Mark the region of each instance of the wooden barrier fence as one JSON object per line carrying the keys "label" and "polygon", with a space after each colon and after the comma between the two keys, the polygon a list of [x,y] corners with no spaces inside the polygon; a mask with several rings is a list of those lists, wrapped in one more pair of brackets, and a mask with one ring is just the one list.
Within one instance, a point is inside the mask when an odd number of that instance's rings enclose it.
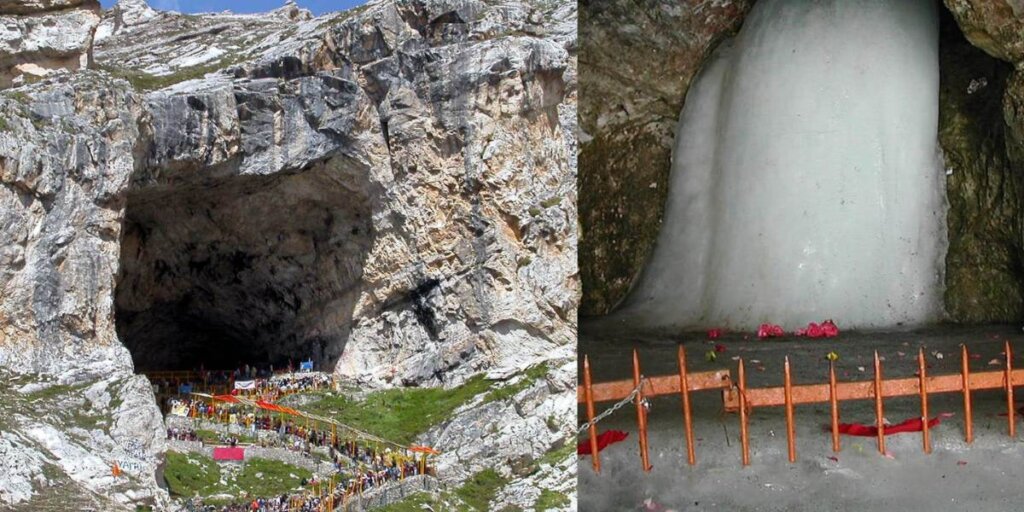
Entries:
{"label": "wooden barrier fence", "polygon": [[965,441],[973,442],[972,391],[1004,389],[1007,397],[1008,434],[1015,438],[1014,386],[1024,385],[1024,370],[1015,370],[1012,365],[1012,348],[1007,340],[1005,344],[1005,367],[1001,370],[971,373],[968,364],[970,358],[966,346],[961,345],[961,370],[959,374],[928,376],[923,347],[918,354],[918,376],[910,378],[883,379],[881,361],[876,350],[874,354],[874,373],[872,381],[837,382],[834,361],[829,361],[829,383],[794,385],[788,356],[783,363],[783,387],[747,388],[744,359],[739,358],[735,385],[728,370],[687,372],[685,349],[678,347],[678,375],[642,377],[637,351],[633,350],[633,379],[593,384],[589,361],[585,355],[583,369],[583,385],[577,388],[577,401],[585,405],[588,422],[587,426],[594,470],[600,472],[601,465],[598,451],[595,403],[624,400],[635,394],[641,463],[645,472],[650,470],[648,451],[646,398],[679,393],[681,397],[688,464],[696,464],[690,392],[706,390],[720,390],[726,411],[739,413],[742,465],[749,466],[749,414],[757,407],[784,406],[786,419],[788,458],[789,462],[796,462],[795,421],[794,406],[799,404],[830,403],[832,448],[836,452],[842,450],[839,435],[839,402],[851,400],[873,400],[875,405],[878,450],[885,455],[884,398],[916,395],[920,397],[922,428],[922,446],[925,453],[932,452],[928,421],[928,395],[936,393],[960,392],[963,396]]}

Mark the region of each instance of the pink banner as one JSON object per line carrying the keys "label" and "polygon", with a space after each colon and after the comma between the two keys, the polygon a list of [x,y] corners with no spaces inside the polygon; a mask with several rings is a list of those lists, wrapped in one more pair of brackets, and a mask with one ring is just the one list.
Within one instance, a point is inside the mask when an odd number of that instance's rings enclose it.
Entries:
{"label": "pink banner", "polygon": [[238,447],[233,448],[229,447],[218,447],[213,449],[213,460],[234,460],[239,461],[244,460],[244,448]]}

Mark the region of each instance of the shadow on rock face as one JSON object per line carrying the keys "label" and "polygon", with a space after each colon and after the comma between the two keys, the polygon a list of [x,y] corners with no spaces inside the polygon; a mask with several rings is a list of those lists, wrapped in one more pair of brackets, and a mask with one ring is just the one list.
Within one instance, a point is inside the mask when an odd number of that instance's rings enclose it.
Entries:
{"label": "shadow on rock face", "polygon": [[130,350],[137,370],[206,368],[217,369],[255,363],[279,366],[311,357],[318,367],[332,367],[344,349],[360,287],[364,261],[373,241],[370,188],[365,169],[335,158],[301,171],[264,176],[231,176],[182,185],[163,185],[129,193],[116,294],[117,334]]}

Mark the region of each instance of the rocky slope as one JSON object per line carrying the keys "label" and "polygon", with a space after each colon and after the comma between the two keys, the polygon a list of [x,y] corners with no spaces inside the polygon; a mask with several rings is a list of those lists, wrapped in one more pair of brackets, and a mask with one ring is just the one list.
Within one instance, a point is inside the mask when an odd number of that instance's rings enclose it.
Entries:
{"label": "rocky slope", "polygon": [[0,0],[0,88],[38,78],[58,69],[83,69],[91,64],[93,33],[100,20],[100,4],[95,0]]}
{"label": "rocky slope", "polygon": [[[368,385],[454,385],[481,371],[502,373],[553,357],[573,358],[577,304],[575,163],[576,89],[574,2],[381,1],[347,12],[315,18],[291,5],[266,15],[186,15],[156,12],[137,0],[123,0],[98,24],[95,70],[54,74],[37,83],[0,91],[0,313],[0,365],[18,373],[63,374],[61,385],[141,389],[146,380],[132,375],[132,365],[171,367],[222,354],[268,359],[314,357],[318,365]],[[139,421],[145,428],[116,428],[88,439],[64,436],[66,443],[95,454],[111,443],[137,448],[138,460],[154,466],[160,447],[155,404],[141,392],[115,406],[100,403],[94,412],[114,426]],[[154,480],[142,478],[133,486],[90,477],[81,484],[98,499],[129,503],[139,496],[160,504]],[[0,438],[19,445],[20,458],[63,459],[58,452],[29,433],[28,418]],[[38,470],[15,472],[9,485],[39,493]],[[549,449],[555,433],[511,452],[537,455]],[[552,381],[551,395],[572,393],[572,378]],[[567,405],[555,431],[569,434],[572,415]],[[504,464],[505,451],[483,453],[484,463]],[[23,494],[0,496],[7,504],[26,500]]]}

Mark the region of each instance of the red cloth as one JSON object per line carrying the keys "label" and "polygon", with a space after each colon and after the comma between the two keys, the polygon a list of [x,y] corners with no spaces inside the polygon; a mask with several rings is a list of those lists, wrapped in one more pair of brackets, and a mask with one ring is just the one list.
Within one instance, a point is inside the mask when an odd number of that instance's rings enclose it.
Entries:
{"label": "red cloth", "polygon": [[256,401],[257,406],[263,409],[268,410],[275,412],[285,412],[281,406],[263,401]]}
{"label": "red cloth", "polygon": [[758,338],[762,339],[772,337],[780,337],[784,335],[784,331],[781,326],[768,323],[760,324],[757,334]]}
{"label": "red cloth", "polygon": [[806,329],[799,329],[794,333],[798,336],[805,336],[813,338],[829,338],[838,336],[839,332],[838,328],[831,320],[827,320],[819,324],[813,322],[809,323]]}
{"label": "red cloth", "polygon": [[[628,435],[626,432],[615,430],[609,430],[599,434],[597,437],[598,450],[599,452],[610,445],[625,440]],[[586,439],[578,443],[577,452],[578,455],[591,455],[591,448],[589,439]]]}
{"label": "red cloth", "polygon": [[[877,436],[878,430],[876,425],[867,425],[856,423],[843,423],[839,425],[839,433],[856,436],[873,437]],[[921,418],[912,418],[895,425],[886,426],[884,430],[885,435],[909,432],[921,432],[923,423]],[[931,428],[939,424],[942,417],[947,415],[941,415],[929,420],[928,425]],[[831,426],[825,425],[825,430],[830,432]]]}
{"label": "red cloth", "polygon": [[240,447],[216,447],[213,451],[213,460],[230,460],[239,461],[244,460],[244,448]]}

